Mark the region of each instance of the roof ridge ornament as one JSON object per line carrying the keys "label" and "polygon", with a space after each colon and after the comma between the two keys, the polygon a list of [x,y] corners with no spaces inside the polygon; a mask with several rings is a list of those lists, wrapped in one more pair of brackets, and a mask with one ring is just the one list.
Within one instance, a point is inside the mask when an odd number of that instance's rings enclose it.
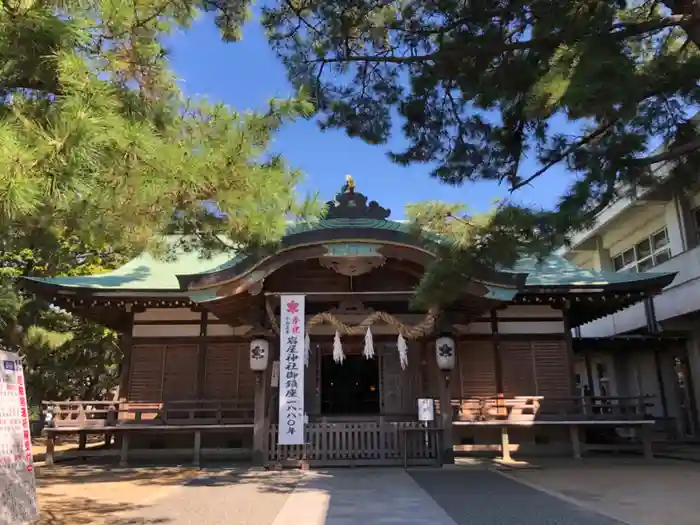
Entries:
{"label": "roof ridge ornament", "polygon": [[345,218],[349,219],[360,218],[365,218],[379,220],[387,220],[390,214],[390,209],[381,207],[376,201],[371,201],[367,204],[368,198],[355,190],[355,182],[352,176],[347,174],[345,178],[345,183],[342,187],[341,192],[336,195],[334,200],[326,202],[327,208],[326,219],[334,219]]}

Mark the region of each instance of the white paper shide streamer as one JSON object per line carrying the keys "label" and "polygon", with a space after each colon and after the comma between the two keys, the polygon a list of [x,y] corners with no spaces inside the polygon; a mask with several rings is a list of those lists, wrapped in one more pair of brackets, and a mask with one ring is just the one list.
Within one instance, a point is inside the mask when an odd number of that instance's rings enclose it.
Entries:
{"label": "white paper shide streamer", "polygon": [[339,332],[336,330],[333,345],[333,358],[336,363],[341,364],[345,361],[345,355],[343,351]]}
{"label": "white paper shide streamer", "polygon": [[373,339],[370,327],[368,327],[365,336],[364,343],[364,347],[363,354],[366,359],[370,359],[374,358],[375,354],[373,344]]}
{"label": "white paper shide streamer", "polygon": [[308,330],[307,330],[305,335],[304,346],[304,358],[305,366],[307,367],[309,366],[310,352],[311,345],[310,338]]}
{"label": "white paper shide streamer", "polygon": [[406,370],[405,369],[408,363],[407,350],[407,344],[402,334],[399,333],[397,341],[397,347],[399,355],[399,359],[402,370]]}

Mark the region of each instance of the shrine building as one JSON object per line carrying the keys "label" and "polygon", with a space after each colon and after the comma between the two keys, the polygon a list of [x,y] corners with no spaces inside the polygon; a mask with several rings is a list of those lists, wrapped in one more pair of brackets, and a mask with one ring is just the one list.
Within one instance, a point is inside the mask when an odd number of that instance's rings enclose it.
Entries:
{"label": "shrine building", "polygon": [[[106,433],[112,445],[94,453],[119,455],[122,461],[161,455],[192,455],[193,460],[238,457],[268,464],[425,464],[450,462],[455,454],[502,453],[573,452],[577,457],[597,444],[618,447],[643,445],[650,455],[650,435],[659,428],[648,408],[658,402],[640,392],[618,392],[618,396],[588,396],[577,381],[577,366],[585,366],[588,341],[572,338],[573,329],[657,294],[674,279],[674,274],[613,273],[580,268],[554,255],[541,263],[525,257],[512,268],[473,276],[457,302],[421,311],[410,308],[412,295],[433,255],[405,223],[389,220],[390,211],[349,187],[330,202],[327,216],[318,223],[291,225],[275,252],[215,256],[209,260],[181,250],[175,259],[158,259],[145,253],[110,273],[78,277],[24,278],[23,286],[54,305],[118,331],[124,356],[120,369],[120,384],[112,400],[46,400],[46,407],[55,413],[48,437],[69,433]],[[303,445],[279,445],[278,401],[280,380],[280,300],[286,293],[304,297],[305,344],[303,398],[305,436]],[[429,400],[426,415],[419,417],[418,400]],[[669,342],[640,338],[639,345],[663,345]],[[611,349],[618,344],[611,338],[604,348]]]}

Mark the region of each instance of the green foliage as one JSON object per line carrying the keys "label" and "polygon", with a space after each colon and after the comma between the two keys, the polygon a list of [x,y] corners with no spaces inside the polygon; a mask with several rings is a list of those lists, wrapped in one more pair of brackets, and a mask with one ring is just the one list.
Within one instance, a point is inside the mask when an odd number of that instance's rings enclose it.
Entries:
{"label": "green foliage", "polygon": [[488,213],[477,215],[468,214],[463,204],[449,204],[432,201],[407,206],[407,215],[416,233],[436,255],[435,262],[430,265],[419,285],[415,299],[416,306],[425,308],[437,304],[448,304],[459,298],[473,276],[488,274],[495,268],[508,269],[524,254],[530,254],[542,258],[551,252],[551,232],[538,223],[540,217],[528,210],[499,203]]}
{"label": "green foliage", "polygon": [[[89,2],[3,2],[0,8],[0,229],[0,236],[48,216],[51,225],[91,245],[109,244],[116,252],[140,250],[172,226],[174,212],[178,224],[195,230],[216,231],[241,245],[265,243],[279,238],[285,228],[284,216],[304,208],[294,189],[301,176],[278,157],[267,153],[272,136],[285,122],[311,114],[313,108],[301,90],[296,98],[271,101],[267,112],[239,113],[223,105],[183,98],[168,68],[162,37],[177,28],[186,28],[201,10],[213,11],[224,38],[234,41],[247,9],[245,2],[174,2],[157,0],[105,1]],[[202,212],[203,203],[215,201],[218,214]]]}
{"label": "green foliage", "polygon": [[[20,353],[25,360],[27,389],[30,406],[37,407],[42,399],[67,399],[73,397],[100,398],[108,396],[116,385],[121,354],[118,344],[118,334],[48,305],[41,300],[24,294],[15,287],[15,279],[22,275],[44,275],[48,274],[79,275],[98,273],[119,265],[124,259],[110,250],[90,248],[76,238],[64,238],[55,229],[45,228],[11,238],[4,238],[0,244],[0,337],[0,347]],[[19,238],[25,240],[31,237],[36,247],[32,249],[10,244]]]}
{"label": "green foliage", "polygon": [[[594,215],[631,186],[642,187],[656,183],[649,170],[663,160],[686,184],[700,166],[700,139],[686,112],[700,102],[697,80],[700,76],[700,12],[693,1],[536,0],[407,2],[368,0],[291,0],[266,9],[264,20],[272,45],[286,65],[291,79],[314,95],[324,127],[336,127],[373,144],[387,142],[397,114],[409,146],[390,155],[399,164],[431,163],[434,176],[451,185],[480,180],[499,181],[513,191],[531,183],[558,162],[572,171],[571,184],[554,211],[521,206],[514,197],[499,205],[492,216],[494,227],[504,222],[499,216],[523,219],[522,231],[536,224],[535,245],[546,237],[551,247],[561,244],[572,231],[589,226]],[[554,118],[569,120],[581,133],[560,133],[552,124]],[[520,165],[526,157],[537,159],[544,168],[536,173],[524,173]],[[658,138],[671,150],[662,155],[647,155]]]}
{"label": "green foliage", "polygon": [[[239,40],[241,26],[249,14],[244,0],[187,0],[175,2],[168,0],[0,0],[0,345],[19,352],[26,358],[30,399],[106,396],[114,386],[120,354],[116,334],[20,293],[15,287],[18,276],[94,274],[113,268],[147,247],[158,253],[160,236],[175,229],[190,233],[194,249],[240,249],[273,243],[282,236],[288,215],[312,216],[320,211],[314,197],[300,198],[294,190],[301,174],[268,150],[274,133],[286,122],[311,115],[313,108],[302,89],[290,100],[271,100],[267,111],[240,113],[223,105],[183,97],[168,66],[163,37],[176,30],[186,29],[200,12],[211,12],[224,40]],[[231,239],[231,245],[222,244],[220,238]]]}

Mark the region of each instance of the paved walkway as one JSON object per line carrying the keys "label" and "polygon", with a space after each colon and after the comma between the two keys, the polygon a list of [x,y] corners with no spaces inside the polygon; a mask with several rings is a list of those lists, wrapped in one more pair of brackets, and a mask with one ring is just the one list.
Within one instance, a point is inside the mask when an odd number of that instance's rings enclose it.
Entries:
{"label": "paved walkway", "polygon": [[623,524],[487,470],[462,469],[446,470],[433,469],[405,471],[398,469],[339,469],[325,472],[235,472],[217,471],[204,474],[167,498],[131,517],[125,517],[113,523],[121,525],[399,525],[621,525]]}

